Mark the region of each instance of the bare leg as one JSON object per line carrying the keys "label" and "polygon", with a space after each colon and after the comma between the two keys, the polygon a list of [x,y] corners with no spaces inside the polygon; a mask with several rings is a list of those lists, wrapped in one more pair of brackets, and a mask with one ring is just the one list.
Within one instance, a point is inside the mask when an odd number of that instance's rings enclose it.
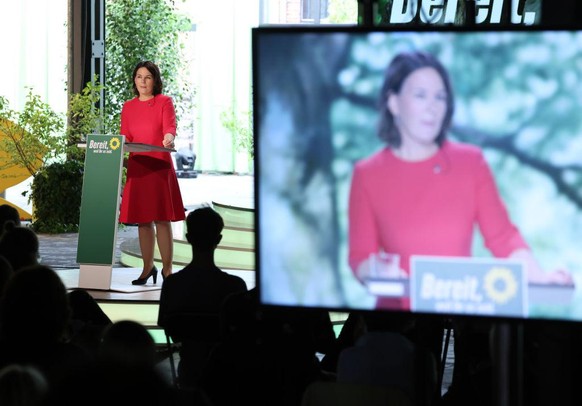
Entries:
{"label": "bare leg", "polygon": [[160,221],[156,223],[156,236],[159,250],[161,255],[163,265],[162,274],[166,277],[172,273],[173,251],[173,234],[171,224],[171,222],[167,221]]}
{"label": "bare leg", "polygon": [[141,251],[143,263],[143,269],[140,278],[144,277],[150,272],[154,265],[155,232],[153,222],[149,223],[140,223],[138,226],[138,231],[139,243]]}

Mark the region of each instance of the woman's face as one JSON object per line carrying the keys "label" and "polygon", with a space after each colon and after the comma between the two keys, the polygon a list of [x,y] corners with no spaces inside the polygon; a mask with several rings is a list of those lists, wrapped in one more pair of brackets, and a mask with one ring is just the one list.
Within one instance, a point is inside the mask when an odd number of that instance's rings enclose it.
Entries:
{"label": "woman's face", "polygon": [[425,67],[413,71],[404,81],[398,94],[390,94],[388,98],[388,108],[394,117],[396,125],[402,138],[402,145],[433,145],[441,130],[447,111],[447,93],[445,85],[439,73],[434,68]]}
{"label": "woman's face", "polygon": [[140,98],[145,97],[149,97],[153,96],[154,80],[153,76],[147,68],[142,67],[137,70],[134,80],[135,84],[140,96]]}

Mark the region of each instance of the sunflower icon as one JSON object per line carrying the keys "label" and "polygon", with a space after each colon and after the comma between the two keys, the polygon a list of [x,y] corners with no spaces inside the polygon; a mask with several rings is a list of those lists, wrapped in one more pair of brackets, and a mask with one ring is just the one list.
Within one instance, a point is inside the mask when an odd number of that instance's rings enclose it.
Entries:
{"label": "sunflower icon", "polygon": [[115,150],[119,148],[121,144],[119,139],[117,138],[112,138],[109,143],[110,148],[113,150]]}
{"label": "sunflower icon", "polygon": [[492,300],[498,304],[503,304],[513,298],[517,292],[517,282],[512,272],[507,268],[499,267],[495,267],[488,271],[484,278],[484,288],[487,294]]}

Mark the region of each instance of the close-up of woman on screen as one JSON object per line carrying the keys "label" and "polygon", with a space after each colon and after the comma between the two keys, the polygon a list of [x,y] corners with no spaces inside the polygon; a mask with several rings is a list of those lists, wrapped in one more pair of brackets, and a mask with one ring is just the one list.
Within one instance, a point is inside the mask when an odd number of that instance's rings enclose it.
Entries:
{"label": "close-up of woman on screen", "polygon": [[[466,257],[471,256],[474,226],[478,226],[486,247],[495,257],[524,260],[528,282],[537,283],[572,284],[572,276],[564,270],[547,271],[541,268],[519,230],[512,222],[498,190],[492,173],[479,147],[446,138],[454,111],[454,98],[452,84],[446,69],[432,54],[424,52],[405,52],[395,56],[386,70],[379,103],[380,115],[378,134],[387,146],[358,161],[354,167],[349,196],[349,263],[356,277],[363,282],[370,277],[407,277],[410,271],[409,262],[411,254]],[[385,298],[379,297],[376,308],[408,309],[408,298]]]}

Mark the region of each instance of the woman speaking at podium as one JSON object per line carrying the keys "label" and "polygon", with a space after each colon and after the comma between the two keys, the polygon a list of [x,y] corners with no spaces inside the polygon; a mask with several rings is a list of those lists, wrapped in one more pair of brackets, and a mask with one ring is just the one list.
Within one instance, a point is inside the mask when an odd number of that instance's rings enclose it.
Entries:
{"label": "woman speaking at podium", "polygon": [[[143,269],[140,277],[131,283],[135,285],[144,285],[151,276],[156,284],[158,272],[154,264],[154,251],[156,240],[161,255],[163,267],[161,273],[163,279],[172,273],[173,249],[173,239],[171,222],[185,220],[185,213],[179,186],[170,153],[162,151],[133,152],[128,155],[126,183],[123,191],[119,221],[123,223],[138,223],[138,234],[143,263]],[[176,118],[172,98],[162,94],[163,84],[158,66],[150,61],[142,61],[137,64],[133,72],[133,90],[136,97],[124,103],[121,114],[121,123],[120,134],[126,136],[126,142],[136,142],[174,149],[174,140],[176,133]]]}
{"label": "woman speaking at podium", "polygon": [[[363,281],[380,265],[393,277],[409,277],[409,258],[414,254],[467,257],[471,256],[473,229],[478,225],[486,246],[494,256],[520,259],[526,262],[529,282],[541,283],[572,284],[572,276],[565,270],[546,272],[541,268],[519,230],[512,222],[495,184],[494,178],[481,150],[476,146],[448,140],[447,133],[452,120],[454,105],[453,91],[448,73],[440,62],[431,53],[411,52],[398,54],[386,69],[380,100],[381,117],[378,133],[387,146],[356,163],[350,189],[349,208],[349,262],[357,278]],[[378,298],[377,308],[409,309],[408,299]],[[400,262],[395,266],[383,265],[384,253],[398,254]]]}

